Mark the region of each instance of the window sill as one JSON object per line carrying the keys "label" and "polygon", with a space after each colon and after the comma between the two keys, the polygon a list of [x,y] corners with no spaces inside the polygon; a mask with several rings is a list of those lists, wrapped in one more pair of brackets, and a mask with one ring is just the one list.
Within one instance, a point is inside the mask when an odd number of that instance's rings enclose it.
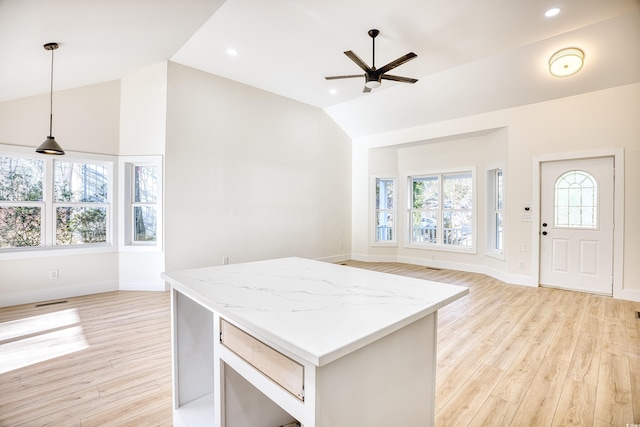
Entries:
{"label": "window sill", "polygon": [[372,247],[397,247],[398,245],[398,243],[394,241],[395,242],[373,242],[369,245]]}
{"label": "window sill", "polygon": [[504,252],[500,252],[488,249],[485,255],[489,257],[504,261],[505,260],[505,256]]}
{"label": "window sill", "polygon": [[72,247],[46,248],[35,248],[12,250],[5,249],[0,251],[0,260],[9,260],[26,259],[52,257],[82,255],[112,253],[116,252],[114,245],[104,245],[97,245],[80,247],[76,246]]}

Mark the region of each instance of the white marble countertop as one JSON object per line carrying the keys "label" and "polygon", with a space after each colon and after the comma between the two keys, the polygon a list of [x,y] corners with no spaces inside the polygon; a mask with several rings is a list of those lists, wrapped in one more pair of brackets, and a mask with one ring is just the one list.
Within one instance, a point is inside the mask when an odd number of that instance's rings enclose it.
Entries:
{"label": "white marble countertop", "polygon": [[317,366],[322,366],[434,312],[468,293],[468,289],[464,287],[377,272],[301,258],[278,259],[162,273],[163,278],[179,291],[210,310],[215,311],[246,328],[257,338],[268,344],[278,346]]}

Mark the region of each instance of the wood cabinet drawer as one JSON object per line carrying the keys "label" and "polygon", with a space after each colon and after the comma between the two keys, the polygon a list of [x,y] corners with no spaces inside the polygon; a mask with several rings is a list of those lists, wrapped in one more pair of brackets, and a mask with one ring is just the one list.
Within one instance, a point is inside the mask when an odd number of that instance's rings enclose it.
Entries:
{"label": "wood cabinet drawer", "polygon": [[269,346],[238,328],[221,318],[220,323],[221,333],[220,342],[225,346],[254,367],[300,400],[304,400],[304,366],[298,363]]}

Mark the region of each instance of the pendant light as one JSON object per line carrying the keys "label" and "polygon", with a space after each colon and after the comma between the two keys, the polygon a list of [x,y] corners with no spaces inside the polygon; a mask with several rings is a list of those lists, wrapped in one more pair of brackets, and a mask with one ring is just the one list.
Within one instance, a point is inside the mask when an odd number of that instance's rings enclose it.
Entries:
{"label": "pendant light", "polygon": [[50,102],[50,128],[49,135],[46,139],[36,150],[36,152],[45,154],[56,155],[64,155],[65,153],[61,146],[57,143],[52,135],[52,116],[53,94],[53,77],[54,51],[59,47],[57,43],[48,43],[43,46],[45,50],[51,51],[51,79]]}

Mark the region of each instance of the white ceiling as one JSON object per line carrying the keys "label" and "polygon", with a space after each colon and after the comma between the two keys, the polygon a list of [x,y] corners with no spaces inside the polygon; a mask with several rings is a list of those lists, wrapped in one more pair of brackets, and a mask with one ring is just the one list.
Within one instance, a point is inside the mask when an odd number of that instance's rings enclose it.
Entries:
{"label": "white ceiling", "polygon": [[[640,81],[640,0],[547,0],[525,1],[489,0],[321,0],[0,0],[0,102],[49,92],[50,53],[41,46],[48,42],[58,42],[61,48],[55,51],[55,91],[118,79],[161,61],[170,60],[325,109],[353,138],[621,85]],[[419,57],[395,69],[392,74],[420,79],[415,85],[387,81],[367,95],[362,93],[364,79],[324,80],[327,75],[358,74],[362,72],[343,52],[350,49],[371,65],[371,40],[366,32],[374,27],[381,31],[376,41],[376,64],[377,68],[413,50]],[[566,78],[551,77],[547,69],[547,60],[558,48],[577,46],[585,51],[585,66],[579,74]],[[563,11],[555,18],[544,18],[545,10],[558,5]],[[230,46],[240,51],[237,57],[227,56],[226,51]]]}

